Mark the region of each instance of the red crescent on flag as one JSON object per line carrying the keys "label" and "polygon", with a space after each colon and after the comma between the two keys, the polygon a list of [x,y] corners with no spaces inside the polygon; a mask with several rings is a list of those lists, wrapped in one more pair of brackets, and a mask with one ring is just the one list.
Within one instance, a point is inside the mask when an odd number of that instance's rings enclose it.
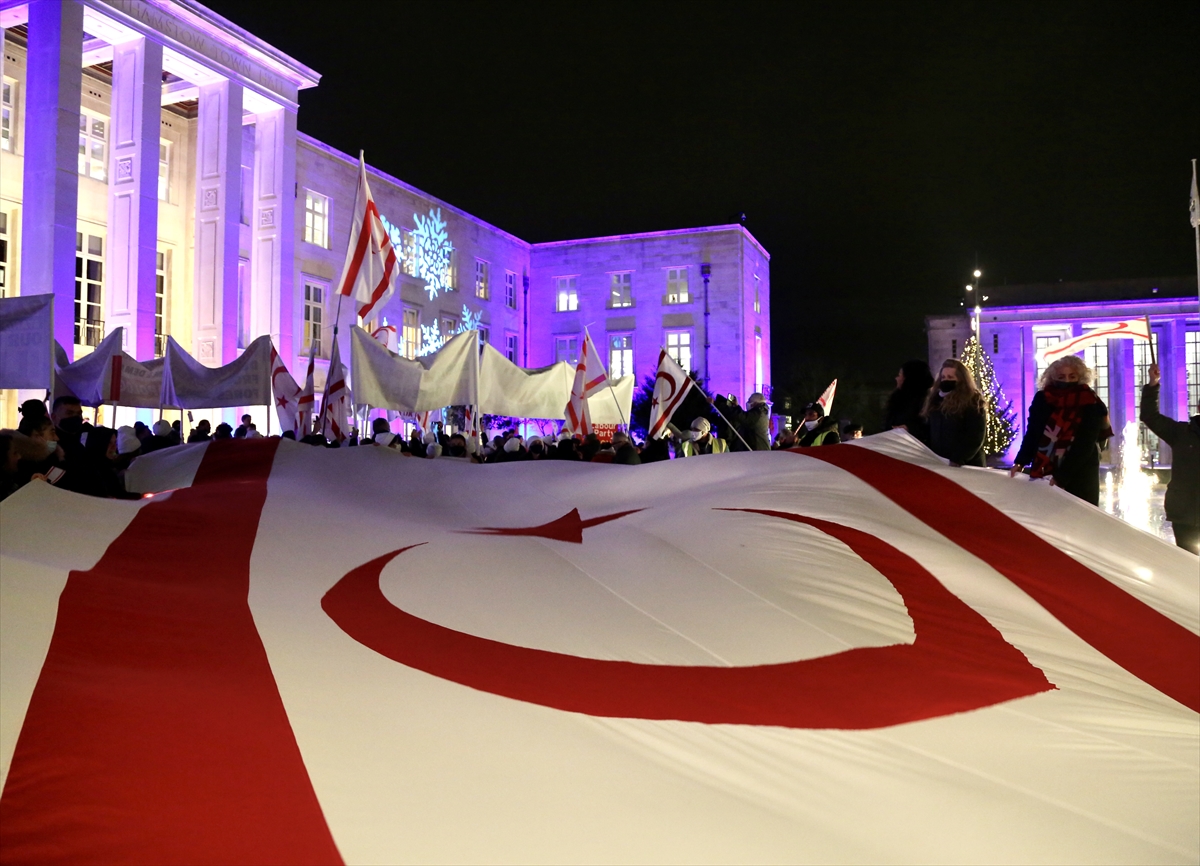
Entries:
{"label": "red crescent on flag", "polygon": [[805,524],[838,539],[889,579],[906,603],[917,636],[912,644],[858,648],[823,657],[784,663],[734,667],[660,665],[594,659],[514,645],[471,635],[419,618],[391,604],[378,585],[383,569],[411,546],[387,553],[347,573],[322,599],[322,608],[350,637],[390,659],[471,688],[548,707],[598,716],[816,728],[860,729],[883,727],[980,708],[1055,688],[988,621],[952,594],[918,562],[889,544],[860,530],[797,514],[751,509],[732,509]]}

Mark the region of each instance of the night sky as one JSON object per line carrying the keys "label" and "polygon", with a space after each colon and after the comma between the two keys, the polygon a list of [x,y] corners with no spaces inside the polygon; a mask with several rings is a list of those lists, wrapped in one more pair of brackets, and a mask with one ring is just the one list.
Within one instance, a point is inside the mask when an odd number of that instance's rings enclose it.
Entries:
{"label": "night sky", "polygon": [[1180,276],[1196,273],[1194,236],[1187,220],[1190,159],[1200,153],[1200,3],[879,4],[514,4],[206,0],[208,6],[323,74],[322,84],[301,94],[300,129],[351,154],[365,148],[368,162],[531,242],[734,222],[739,217],[771,253],[773,362],[775,385],[833,374],[885,385],[903,360],[925,356],[924,315],[954,310],[977,259],[986,283]]}

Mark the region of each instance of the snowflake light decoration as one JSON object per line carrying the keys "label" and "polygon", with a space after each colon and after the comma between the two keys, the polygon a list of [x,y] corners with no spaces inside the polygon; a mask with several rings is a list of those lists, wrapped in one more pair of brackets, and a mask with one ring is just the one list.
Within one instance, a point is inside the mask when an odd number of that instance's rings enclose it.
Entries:
{"label": "snowflake light decoration", "polygon": [[481,312],[473,312],[464,304],[462,308],[461,325],[456,333],[460,333],[473,330],[479,330],[481,323]]}
{"label": "snowflake light decoration", "polygon": [[416,257],[416,276],[426,282],[425,288],[431,300],[435,298],[439,292],[450,289],[450,259],[453,248],[448,236],[446,223],[442,218],[440,208],[430,209],[428,217],[414,213],[415,229],[413,233]]}
{"label": "snowflake light decoration", "polygon": [[437,325],[420,325],[420,347],[416,353],[416,356],[421,357],[431,354],[439,350],[446,342],[446,336],[442,335]]}

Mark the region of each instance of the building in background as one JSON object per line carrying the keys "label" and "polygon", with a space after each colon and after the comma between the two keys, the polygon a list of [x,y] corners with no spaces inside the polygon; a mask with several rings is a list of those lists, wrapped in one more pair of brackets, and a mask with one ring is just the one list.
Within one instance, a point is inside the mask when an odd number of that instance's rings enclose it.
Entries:
{"label": "building in background", "polygon": [[[310,347],[317,351],[319,387],[333,340],[328,300],[342,269],[356,191],[357,159],[297,131],[298,91],[317,86],[321,75],[193,0],[0,0],[2,102],[0,106],[0,295],[54,293],[56,338],[73,358],[89,352],[113,327],[125,327],[126,351],[142,360],[162,355],[168,334],[206,365],[228,364],[257,336],[269,333],[293,372],[302,372]],[[517,364],[535,366],[575,357],[586,325],[615,374],[653,375],[660,345],[717,390],[740,398],[770,387],[769,255],[740,225],[533,245],[370,166],[372,191],[403,261],[402,289],[380,312],[397,331],[400,352],[411,357],[431,350],[459,328],[473,327]],[[0,424],[15,424],[16,393],[4,393]],[[341,320],[354,321],[348,304]]]}
{"label": "building in background", "polygon": [[[989,299],[983,303],[980,319],[980,342],[995,368],[997,380],[1018,411],[1019,435],[1009,455],[1014,454],[1026,425],[1028,408],[1045,365],[1035,357],[1038,349],[1116,321],[1148,316],[1162,375],[1160,402],[1163,413],[1181,420],[1200,410],[1200,306],[1195,277],[1039,284],[987,287],[978,290]],[[1094,389],[1109,408],[1112,427],[1116,431],[1137,420],[1139,395],[1152,359],[1148,342],[1141,340],[1118,339],[1087,347],[1080,355],[1095,373]],[[945,358],[958,357],[972,332],[968,314],[926,317],[930,366],[935,369]],[[1141,436],[1147,455],[1156,463],[1170,463],[1169,448],[1145,429]]]}

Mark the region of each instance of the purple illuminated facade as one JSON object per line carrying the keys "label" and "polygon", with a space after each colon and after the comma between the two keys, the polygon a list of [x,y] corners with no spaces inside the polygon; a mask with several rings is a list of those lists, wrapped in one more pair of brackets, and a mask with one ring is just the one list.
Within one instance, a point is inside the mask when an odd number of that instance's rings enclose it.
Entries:
{"label": "purple illuminated facade", "polygon": [[[1036,350],[1064,339],[1082,335],[1092,328],[1112,322],[1149,316],[1162,378],[1160,405],[1163,413],[1181,419],[1200,411],[1200,310],[1195,277],[989,287],[982,287],[988,298],[980,314],[981,346],[992,362],[998,382],[1018,409],[1020,433],[1024,433],[1026,414],[1044,366],[1036,359]],[[1094,388],[1109,408],[1112,427],[1116,431],[1137,420],[1140,389],[1146,381],[1151,355],[1146,341],[1110,340],[1087,348],[1081,355],[1095,374]],[[943,359],[959,356],[972,331],[967,314],[951,316],[931,316],[926,319],[930,365],[936,370]],[[1169,448],[1143,430],[1143,445],[1154,463],[1170,464]]]}
{"label": "purple illuminated facade", "polygon": [[[70,356],[86,355],[113,327],[124,327],[126,350],[143,360],[161,354],[168,334],[206,365],[229,363],[257,336],[269,333],[289,367],[299,372],[315,343],[320,388],[333,339],[328,300],[342,268],[355,198],[357,159],[297,131],[298,91],[319,85],[320,74],[192,0],[0,0],[0,46],[3,50],[3,103],[0,118],[0,294],[54,293],[56,336]],[[740,224],[533,245],[368,164],[372,192],[404,262],[400,291],[382,310],[406,356],[422,354],[461,326],[479,327],[485,339],[520,365],[537,366],[576,357],[585,325],[615,374],[652,375],[661,345],[716,390],[739,398],[770,389],[769,254]],[[0,395],[0,422],[14,425],[17,394]]]}

